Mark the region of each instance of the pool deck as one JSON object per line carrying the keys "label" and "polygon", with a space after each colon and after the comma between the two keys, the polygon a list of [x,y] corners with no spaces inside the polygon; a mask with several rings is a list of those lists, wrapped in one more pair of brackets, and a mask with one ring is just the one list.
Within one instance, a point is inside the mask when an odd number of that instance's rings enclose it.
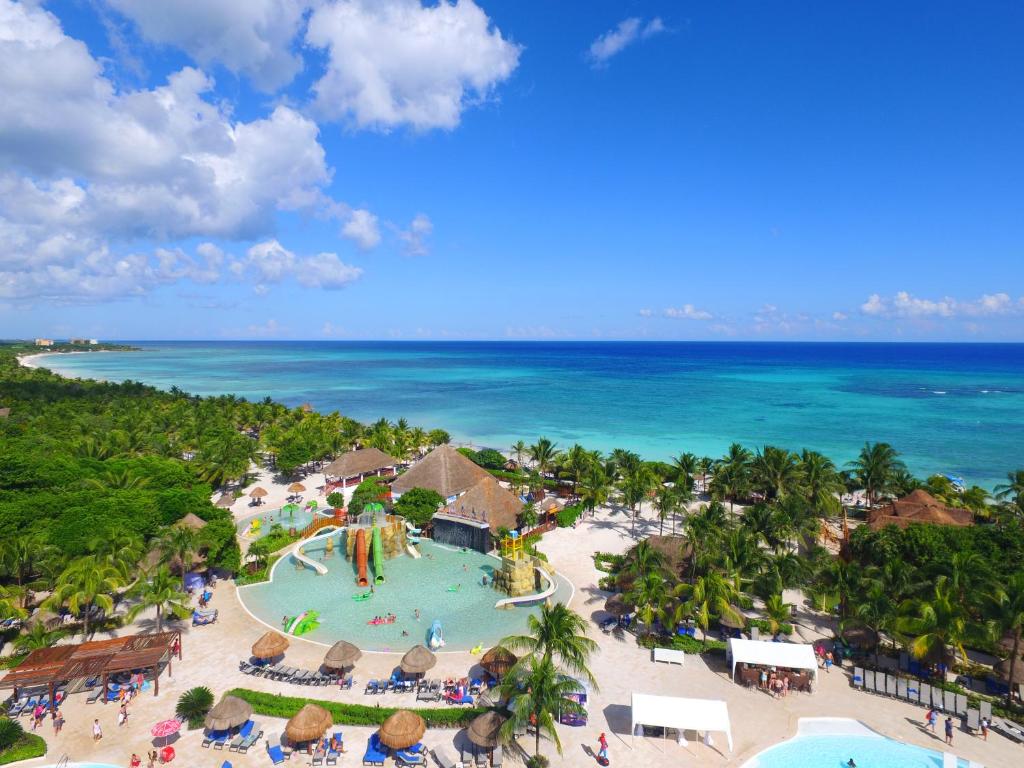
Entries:
{"label": "pool deck", "polygon": [[[631,636],[604,635],[593,624],[591,635],[600,645],[591,665],[601,688],[592,694],[589,725],[582,728],[558,727],[564,754],[559,758],[551,744],[541,744],[555,766],[595,766],[590,754],[601,731],[608,732],[612,765],[649,766],[740,766],[762,750],[795,735],[801,717],[840,717],[857,719],[884,736],[942,752],[944,740],[921,729],[925,709],[853,690],[844,672],[821,673],[815,694],[792,694],[782,701],[731,683],[724,662],[687,655],[685,666],[652,663],[649,652],[637,647]],[[148,729],[158,721],[172,717],[177,697],[191,686],[206,685],[218,696],[233,687],[354,703],[415,707],[413,695],[363,696],[362,685],[370,677],[388,677],[401,655],[366,653],[356,666],[354,690],[302,687],[244,676],[238,670],[239,660],[248,656],[250,645],[266,630],[243,610],[232,583],[218,584],[211,605],[220,611],[217,625],[184,629],[183,661],[174,663],[174,678],[162,677],[160,697],[145,692],[130,704],[128,724],[119,729],[116,724],[117,706],[85,703],[85,695],[73,695],[64,707],[66,726],[57,738],[47,724],[38,733],[49,741],[49,755],[25,765],[53,764],[65,753],[74,761],[95,761],[127,766],[132,751],[144,757],[152,742]],[[638,738],[631,747],[629,705],[631,692],[723,699],[728,703],[735,744],[733,755],[725,752],[724,737],[712,749],[692,739],[685,748],[667,740]],[[605,509],[572,529],[560,529],[546,535],[541,548],[554,566],[577,586],[570,606],[586,617],[604,617],[602,607],[607,594],[597,589],[598,574],[590,557],[594,551],[621,552],[633,544],[627,514]],[[994,733],[987,742],[958,729],[951,752],[993,768],[1024,765],[1024,748]],[[245,756],[200,748],[201,732],[182,732],[174,745],[178,755],[175,765],[217,767],[226,759],[236,768],[270,766],[262,742]],[[441,653],[430,677],[464,677],[478,658],[467,653]],[[318,667],[325,648],[294,638],[285,658],[291,666]],[[370,728],[343,726],[348,751],[338,765],[359,765]],[[450,745],[457,732],[432,730],[423,738],[427,746]],[[636,528],[639,536],[659,531],[650,511]],[[266,733],[283,731],[284,721],[256,716]],[[153,630],[152,616],[145,615],[122,633]],[[90,725],[98,717],[106,735],[99,743],[92,741]],[[809,640],[816,628],[805,625],[797,630]],[[308,760],[295,755],[289,765],[308,765]],[[532,738],[522,742],[532,751]],[[505,762],[517,764],[510,754]]]}

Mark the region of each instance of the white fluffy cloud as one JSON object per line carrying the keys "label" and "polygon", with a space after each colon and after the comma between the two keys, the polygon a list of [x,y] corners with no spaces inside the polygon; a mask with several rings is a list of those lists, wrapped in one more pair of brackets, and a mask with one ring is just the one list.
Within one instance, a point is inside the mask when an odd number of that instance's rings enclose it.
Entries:
{"label": "white fluffy cloud", "polygon": [[322,253],[308,257],[300,257],[287,249],[276,240],[272,239],[254,244],[248,249],[244,258],[233,263],[230,270],[237,276],[249,278],[255,283],[257,294],[264,295],[269,291],[268,285],[279,283],[291,277],[305,287],[332,290],[339,289],[358,279],[363,273],[363,269],[344,263],[335,253]]}
{"label": "white fluffy cloud", "polygon": [[949,297],[930,299],[916,297],[905,291],[901,291],[890,297],[884,297],[879,294],[872,294],[860,307],[862,314],[873,317],[892,318],[934,318],[977,317],[1005,315],[1024,311],[1024,297],[1015,302],[1007,293],[985,294],[975,300],[962,301]]}
{"label": "white fluffy cloud", "polygon": [[699,320],[704,321],[712,319],[713,315],[708,311],[696,308],[693,304],[685,304],[678,308],[667,308],[663,310],[663,315],[668,318],[679,319]]}
{"label": "white fluffy cloud", "polygon": [[591,44],[587,53],[588,58],[595,67],[604,66],[614,56],[634,43],[651,37],[665,31],[665,26],[660,18],[656,17],[646,22],[637,17],[630,17],[622,21],[614,28],[597,37]]}
{"label": "white fluffy cloud", "polygon": [[299,283],[307,287],[329,290],[337,290],[358,279],[362,275],[363,269],[343,263],[335,253],[321,253],[301,261],[296,277]]}
{"label": "white fluffy cloud", "polygon": [[[8,298],[98,299],[137,294],[178,278],[207,283],[216,279],[224,256],[210,244],[198,248],[195,257],[180,249],[141,249],[131,244],[144,240],[163,242],[199,237],[251,240],[271,234],[278,210],[348,209],[323,193],[331,178],[315,123],[286,106],[277,106],[268,116],[246,122],[234,120],[226,107],[208,97],[213,84],[205,74],[189,67],[171,75],[164,86],[121,92],[106,77],[83,43],[65,35],[56,17],[37,6],[0,0],[0,168],[0,236],[6,247],[0,255],[0,296]],[[363,220],[362,243],[372,239]]]}
{"label": "white fluffy cloud", "polygon": [[220,63],[233,72],[247,76],[256,86],[264,90],[272,91],[289,83],[302,68],[302,58],[292,50],[310,0],[105,0],[109,5],[136,23],[144,38],[155,43],[174,46],[182,50],[203,66]]}
{"label": "white fluffy cloud", "polygon": [[424,255],[429,252],[427,240],[433,229],[433,225],[430,219],[425,214],[419,213],[413,219],[407,229],[399,232],[399,238],[405,245],[405,249],[408,255],[417,256]]}
{"label": "white fluffy cloud", "polygon": [[470,104],[489,95],[495,86],[508,78],[518,65],[521,47],[506,40],[474,0],[441,0],[435,4],[423,5],[420,0],[337,0],[317,6],[310,17],[305,40],[309,45],[327,50],[326,72],[314,86],[316,110],[326,118],[352,120],[357,126],[387,129],[407,123],[417,129],[453,128],[459,124],[462,111]]}
{"label": "white fluffy cloud", "polygon": [[378,217],[366,209],[357,209],[352,211],[348,221],[343,225],[342,234],[353,241],[362,249],[368,250],[377,246],[381,240]]}

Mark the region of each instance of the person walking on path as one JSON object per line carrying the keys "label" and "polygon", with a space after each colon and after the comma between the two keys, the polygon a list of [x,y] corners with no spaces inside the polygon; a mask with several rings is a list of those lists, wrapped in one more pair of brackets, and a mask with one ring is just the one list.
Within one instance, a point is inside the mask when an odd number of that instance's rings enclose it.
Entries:
{"label": "person walking on path", "polygon": [[94,719],[92,729],[94,741],[98,741],[102,739],[103,735],[101,726],[98,719]]}
{"label": "person walking on path", "polygon": [[980,728],[982,737],[984,741],[987,741],[988,732],[990,727],[988,718],[984,717],[980,719]]}
{"label": "person walking on path", "polygon": [[950,716],[947,716],[945,723],[945,743],[950,746],[952,746],[953,740],[953,722]]}
{"label": "person walking on path", "polygon": [[933,708],[928,711],[926,715],[926,728],[929,728],[935,734],[937,719],[937,713]]}
{"label": "person walking on path", "polygon": [[55,710],[53,714],[52,723],[55,736],[60,734],[65,721],[62,712],[59,710]]}
{"label": "person walking on path", "polygon": [[606,766],[608,759],[607,755],[608,749],[608,743],[605,732],[601,732],[598,741],[599,748],[597,756],[597,759],[599,763]]}

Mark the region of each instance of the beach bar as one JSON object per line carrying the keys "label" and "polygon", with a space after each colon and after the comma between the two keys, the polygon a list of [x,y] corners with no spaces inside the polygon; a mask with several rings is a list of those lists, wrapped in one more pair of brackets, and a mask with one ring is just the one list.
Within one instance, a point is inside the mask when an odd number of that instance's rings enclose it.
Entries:
{"label": "beach bar", "polygon": [[175,655],[181,660],[181,633],[176,630],[148,635],[134,635],[73,645],[58,645],[33,651],[0,681],[0,689],[13,689],[15,700],[23,689],[47,689],[50,709],[54,708],[56,691],[63,685],[67,693],[74,693],[101,684],[102,699],[106,704],[111,686],[111,678],[140,674],[153,682],[155,696],[159,694],[159,677],[165,668],[172,675],[172,660]]}
{"label": "beach bar", "polygon": [[346,452],[327,465],[324,469],[325,476],[335,479],[328,482],[326,490],[330,491],[357,485],[368,477],[380,477],[388,479],[394,478],[400,460],[372,447]]}

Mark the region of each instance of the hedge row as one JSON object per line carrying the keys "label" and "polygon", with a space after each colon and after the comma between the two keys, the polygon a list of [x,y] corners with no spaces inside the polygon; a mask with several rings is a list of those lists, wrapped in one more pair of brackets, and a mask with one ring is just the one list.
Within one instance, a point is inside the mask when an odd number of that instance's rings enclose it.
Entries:
{"label": "hedge row", "polygon": [[[381,707],[351,704],[279,695],[239,688],[235,688],[228,693],[249,702],[255,713],[271,717],[290,718],[309,702],[330,711],[335,725],[378,726],[388,717],[403,707]],[[461,728],[469,725],[476,716],[488,711],[484,708],[474,707],[469,708],[452,706],[440,708],[423,708],[410,710],[422,717],[428,727],[441,728]]]}
{"label": "hedge row", "polygon": [[41,757],[46,754],[47,748],[45,740],[36,734],[24,733],[14,745],[0,752],[0,765],[4,765],[25,760]]}

